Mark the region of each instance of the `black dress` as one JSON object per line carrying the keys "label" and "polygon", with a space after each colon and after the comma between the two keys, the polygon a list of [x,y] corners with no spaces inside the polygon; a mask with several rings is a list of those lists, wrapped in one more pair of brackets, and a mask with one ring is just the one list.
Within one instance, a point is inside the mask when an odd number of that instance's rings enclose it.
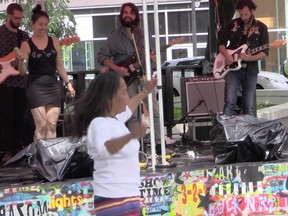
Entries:
{"label": "black dress", "polygon": [[29,79],[27,85],[27,89],[26,94],[29,108],[31,109],[42,106],[48,105],[54,107],[61,107],[61,92],[60,85],[57,78],[56,73],[56,59],[57,53],[54,47],[53,43],[53,39],[49,36],[47,47],[43,50],[38,49],[30,37],[28,40],[28,43],[31,51],[29,57],[28,67],[29,75]]}

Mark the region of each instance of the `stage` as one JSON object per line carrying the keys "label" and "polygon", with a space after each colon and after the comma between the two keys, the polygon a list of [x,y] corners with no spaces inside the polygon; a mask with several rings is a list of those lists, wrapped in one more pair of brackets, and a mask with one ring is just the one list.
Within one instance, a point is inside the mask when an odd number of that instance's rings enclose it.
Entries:
{"label": "stage", "polygon": [[[140,186],[142,211],[144,215],[176,215],[180,216],[205,215],[273,215],[286,214],[288,210],[288,160],[280,160],[272,162],[240,163],[225,165],[215,165],[213,156],[208,144],[198,143],[191,145],[176,144],[173,148],[179,153],[171,160],[177,163],[177,167],[156,169],[155,173],[150,169],[142,169]],[[28,165],[25,159],[19,163],[0,167],[0,215],[47,215],[78,215],[82,216],[93,215],[93,190],[91,184],[91,177],[53,182],[49,182],[39,179]]]}

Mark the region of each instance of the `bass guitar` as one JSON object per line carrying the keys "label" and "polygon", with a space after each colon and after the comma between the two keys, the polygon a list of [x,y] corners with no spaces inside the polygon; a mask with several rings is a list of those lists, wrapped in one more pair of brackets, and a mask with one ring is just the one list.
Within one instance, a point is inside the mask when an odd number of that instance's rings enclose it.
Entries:
{"label": "bass guitar", "polygon": [[225,58],[221,53],[218,54],[215,59],[213,67],[213,74],[216,79],[220,79],[224,77],[229,71],[235,71],[240,69],[241,67],[241,63],[242,59],[240,58],[240,54],[246,53],[247,54],[251,54],[251,55],[266,49],[273,46],[277,48],[278,47],[286,44],[286,40],[277,40],[272,43],[268,43],[266,44],[252,49],[248,49],[248,46],[245,44],[241,46],[234,50],[227,50],[228,54],[232,56],[234,60],[234,62],[230,65],[226,65]]}
{"label": "bass guitar", "polygon": [[[116,63],[117,66],[124,67],[128,69],[129,76],[125,76],[123,77],[125,81],[127,86],[136,78],[142,75],[143,72],[141,67],[139,66],[136,54],[134,54],[121,61]],[[184,37],[180,37],[170,41],[169,43],[161,47],[160,50],[161,52],[174,45],[177,44],[183,43],[185,40],[185,38]],[[105,71],[103,68],[102,71]]]}
{"label": "bass guitar", "polygon": [[[12,76],[16,76],[20,75],[19,71],[17,70],[18,64],[18,60],[16,60],[16,54],[15,49],[5,56],[0,58],[0,84],[2,84],[8,77]],[[65,38],[60,41],[60,45],[63,46],[68,46],[72,44],[80,41],[80,39],[77,35],[73,35],[73,36],[69,38]]]}

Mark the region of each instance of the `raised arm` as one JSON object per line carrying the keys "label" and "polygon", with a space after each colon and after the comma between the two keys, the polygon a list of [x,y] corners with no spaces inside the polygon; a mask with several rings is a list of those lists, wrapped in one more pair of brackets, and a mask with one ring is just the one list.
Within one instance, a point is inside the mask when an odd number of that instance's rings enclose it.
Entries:
{"label": "raised arm", "polygon": [[19,74],[23,76],[27,73],[28,69],[28,63],[30,51],[30,48],[27,42],[25,41],[21,43],[20,51],[18,48],[16,51],[16,57],[18,60],[18,71],[21,73]]}

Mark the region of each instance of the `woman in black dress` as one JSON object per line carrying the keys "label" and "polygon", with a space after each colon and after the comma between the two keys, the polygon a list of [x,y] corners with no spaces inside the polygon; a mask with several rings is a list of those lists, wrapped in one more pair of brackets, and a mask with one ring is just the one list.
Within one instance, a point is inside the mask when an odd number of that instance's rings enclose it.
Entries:
{"label": "woman in black dress", "polygon": [[21,74],[25,74],[29,70],[29,79],[26,93],[28,101],[28,105],[31,111],[36,127],[34,137],[35,140],[39,139],[54,138],[56,137],[56,127],[60,112],[61,102],[61,89],[56,74],[57,72],[64,82],[71,97],[75,97],[75,91],[68,78],[67,73],[64,67],[61,52],[60,43],[57,38],[53,38],[47,35],[49,19],[47,13],[41,10],[41,5],[39,4],[33,9],[33,13],[31,19],[33,34],[31,38],[21,44],[21,49],[17,53],[17,57],[19,60],[18,68]]}

